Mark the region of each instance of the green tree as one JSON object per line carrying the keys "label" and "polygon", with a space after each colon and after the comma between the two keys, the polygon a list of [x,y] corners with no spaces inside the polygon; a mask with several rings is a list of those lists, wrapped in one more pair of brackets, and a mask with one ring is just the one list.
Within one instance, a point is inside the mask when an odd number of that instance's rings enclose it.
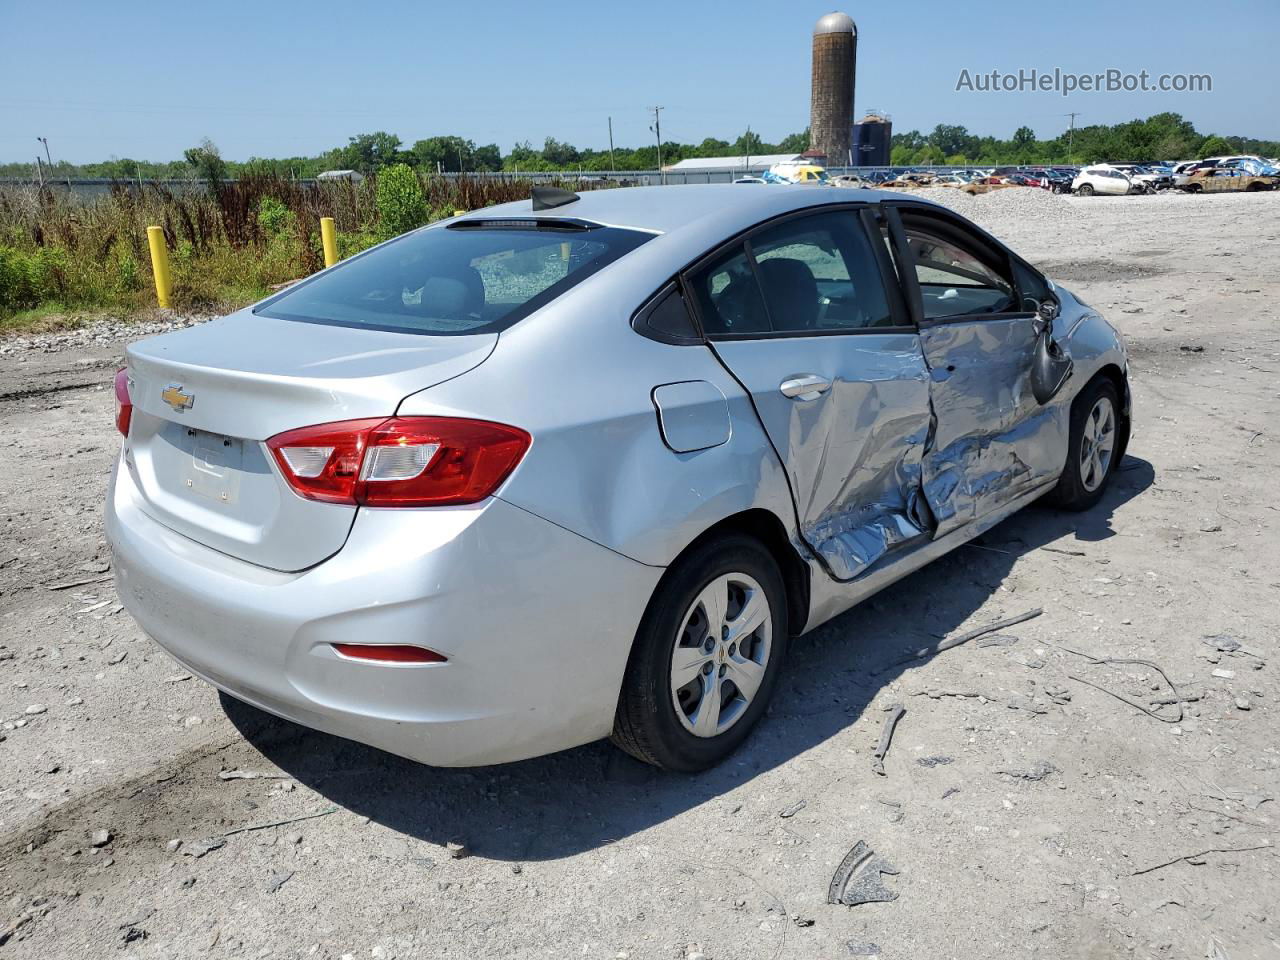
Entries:
{"label": "green tree", "polygon": [[803,132],[790,134],[777,144],[777,153],[803,153],[810,149],[811,141],[810,130],[807,126]]}
{"label": "green tree", "polygon": [[1200,145],[1197,156],[1201,159],[1229,154],[1233,152],[1231,145],[1228,141],[1218,135],[1209,135]]}
{"label": "green tree", "polygon": [[580,152],[573,146],[566,142],[561,142],[552,137],[546,137],[542,153],[542,159],[550,169],[568,169],[578,164],[580,159]]}
{"label": "green tree", "polygon": [[943,155],[961,153],[965,153],[971,139],[965,126],[938,124],[927,139],[928,144],[935,148]]}
{"label": "green tree", "polygon": [[1034,130],[1026,126],[1021,126],[1015,132],[1012,139],[1012,144],[1015,150],[1022,152],[1027,151],[1035,147],[1036,137]]}
{"label": "green tree", "polygon": [[376,204],[378,208],[381,234],[385,237],[396,236],[428,223],[429,211],[422,185],[415,170],[403,163],[386,166],[377,174],[376,193]]}
{"label": "green tree", "polygon": [[338,165],[345,169],[353,169],[363,173],[372,173],[383,167],[398,161],[400,155],[401,139],[395,135],[380,131],[350,137],[348,145],[334,152]]}
{"label": "green tree", "polygon": [[227,173],[227,165],[220,155],[218,148],[209,138],[204,138],[198,146],[187,149],[184,153],[186,163],[193,168],[197,176],[212,187],[226,179]]}
{"label": "green tree", "polygon": [[737,155],[759,155],[766,152],[764,143],[758,134],[748,129],[733,143],[733,152]]}
{"label": "green tree", "polygon": [[481,171],[497,171],[502,169],[503,163],[500,147],[495,143],[473,148],[474,169]]}

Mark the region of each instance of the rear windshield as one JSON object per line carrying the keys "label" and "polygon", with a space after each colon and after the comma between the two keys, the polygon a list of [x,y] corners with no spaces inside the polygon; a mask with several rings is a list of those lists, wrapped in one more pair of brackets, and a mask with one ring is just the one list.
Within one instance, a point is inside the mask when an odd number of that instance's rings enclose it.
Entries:
{"label": "rear windshield", "polygon": [[295,286],[254,310],[256,314],[272,318],[434,335],[462,335],[501,331],[556,298],[575,285],[653,237],[646,232],[610,227],[562,229],[507,227],[453,227],[429,229],[409,234]]}

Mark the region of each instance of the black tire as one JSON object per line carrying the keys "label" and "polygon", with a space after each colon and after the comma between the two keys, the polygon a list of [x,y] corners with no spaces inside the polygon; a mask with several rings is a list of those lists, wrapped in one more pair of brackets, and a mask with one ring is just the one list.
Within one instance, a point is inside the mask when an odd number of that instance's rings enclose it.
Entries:
{"label": "black tire", "polygon": [[1094,188],[1091,184],[1085,183],[1080,186],[1077,190],[1078,195],[1083,196],[1091,196],[1095,193]]}
{"label": "black tire", "polygon": [[[788,624],[785,586],[776,561],[757,540],[741,535],[731,535],[707,541],[678,560],[662,578],[641,621],[625,673],[611,737],[615,745],[640,760],[671,771],[696,772],[716,765],[740,746],[769,704],[787,648]],[[769,604],[772,634],[769,656],[759,688],[733,725],[718,735],[702,738],[687,730],[677,716],[671,688],[672,656],[685,616],[705,587],[720,576],[744,572],[760,585]]]}
{"label": "black tire", "polygon": [[[1122,419],[1123,411],[1121,400],[1114,384],[1103,376],[1090,383],[1072,403],[1067,461],[1057,484],[1045,498],[1049,504],[1071,511],[1085,511],[1096,505],[1105,493],[1107,487],[1124,452],[1126,436]],[[1110,399],[1114,420],[1113,444],[1110,457],[1100,481],[1093,489],[1089,489],[1082,476],[1080,466],[1083,456],[1086,421],[1102,398]]]}

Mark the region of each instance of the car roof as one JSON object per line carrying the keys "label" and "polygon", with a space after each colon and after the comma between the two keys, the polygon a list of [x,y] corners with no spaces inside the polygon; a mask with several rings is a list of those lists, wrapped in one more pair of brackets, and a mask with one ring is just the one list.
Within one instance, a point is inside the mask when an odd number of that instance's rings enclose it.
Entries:
{"label": "car roof", "polygon": [[712,221],[731,233],[772,217],[808,207],[836,203],[871,203],[888,199],[902,199],[901,194],[884,191],[813,186],[771,185],[762,190],[742,191],[730,183],[617,188],[583,191],[577,200],[557,207],[533,211],[531,199],[489,207],[463,215],[461,221],[515,217],[555,220],[574,219],[665,234]]}

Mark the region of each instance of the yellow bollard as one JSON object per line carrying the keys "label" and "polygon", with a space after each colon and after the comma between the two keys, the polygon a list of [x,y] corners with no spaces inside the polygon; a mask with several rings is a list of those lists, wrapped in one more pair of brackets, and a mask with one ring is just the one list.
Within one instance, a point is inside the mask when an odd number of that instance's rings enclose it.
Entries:
{"label": "yellow bollard", "polygon": [[331,217],[321,217],[320,222],[321,235],[326,268],[336,264],[339,259],[336,241],[335,220]]}
{"label": "yellow bollard", "polygon": [[148,226],[147,231],[158,303],[161,308],[170,308],[171,277],[166,244],[163,229],[159,226]]}

